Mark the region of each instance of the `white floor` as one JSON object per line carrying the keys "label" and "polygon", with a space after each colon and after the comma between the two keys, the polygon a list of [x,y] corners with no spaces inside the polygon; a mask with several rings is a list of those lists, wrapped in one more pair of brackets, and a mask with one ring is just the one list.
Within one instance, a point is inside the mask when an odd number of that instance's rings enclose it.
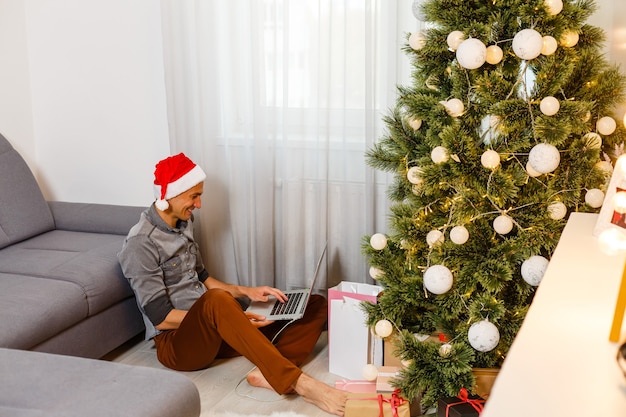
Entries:
{"label": "white floor", "polygon": [[[295,395],[280,396],[270,390],[251,387],[245,380],[246,375],[254,366],[246,359],[242,357],[217,361],[209,368],[200,371],[184,373],[197,385],[201,397],[202,417],[215,416],[224,416],[228,413],[233,413],[241,415],[254,415],[269,416],[278,412],[285,413],[293,412],[298,415],[315,417],[320,416],[325,417],[329,415]],[[104,359],[126,364],[165,369],[157,360],[153,342],[135,339],[108,355]],[[341,377],[328,373],[327,333],[323,333],[307,363],[303,367],[304,371],[310,375],[332,386]]]}

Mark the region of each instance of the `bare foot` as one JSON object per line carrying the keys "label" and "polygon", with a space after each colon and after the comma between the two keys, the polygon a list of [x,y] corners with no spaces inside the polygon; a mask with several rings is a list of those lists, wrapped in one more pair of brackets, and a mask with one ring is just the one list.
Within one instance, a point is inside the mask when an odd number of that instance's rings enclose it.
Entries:
{"label": "bare foot", "polygon": [[339,416],[343,416],[345,411],[345,405],[347,398],[347,392],[333,388],[303,373],[296,382],[294,387],[295,391],[303,397],[306,401],[314,404],[325,412]]}
{"label": "bare foot", "polygon": [[270,389],[270,390],[274,390],[273,389],[259,369],[255,367],[255,368],[246,375],[246,379],[248,383],[252,386]]}
{"label": "bare foot", "polygon": [[[265,388],[269,389],[275,392],[275,391],[258,368],[255,368],[247,374],[246,377],[247,382],[252,386],[256,387]],[[293,390],[286,393],[289,394],[293,392]]]}

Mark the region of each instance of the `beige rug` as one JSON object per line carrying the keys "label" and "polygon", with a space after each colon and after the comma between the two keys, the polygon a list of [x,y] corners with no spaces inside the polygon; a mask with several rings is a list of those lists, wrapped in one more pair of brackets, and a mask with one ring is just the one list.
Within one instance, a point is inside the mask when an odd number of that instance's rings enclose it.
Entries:
{"label": "beige rug", "polygon": [[307,417],[304,415],[289,411],[284,412],[274,412],[270,415],[254,414],[243,414],[223,412],[218,412],[214,414],[209,414],[213,417]]}

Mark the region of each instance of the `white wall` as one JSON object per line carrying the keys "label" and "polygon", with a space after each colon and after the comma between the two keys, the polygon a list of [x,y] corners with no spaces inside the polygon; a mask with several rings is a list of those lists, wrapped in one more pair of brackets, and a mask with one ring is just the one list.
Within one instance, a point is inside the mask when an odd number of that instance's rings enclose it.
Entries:
{"label": "white wall", "polygon": [[22,0],[0,0],[0,132],[11,141],[13,145],[25,158],[31,167],[35,167],[35,142],[33,128],[28,58],[28,50],[26,46],[26,28],[24,6]]}
{"label": "white wall", "polygon": [[[47,198],[59,200],[146,205],[152,200],[151,182],[154,163],[169,153],[161,41],[160,1],[156,0],[0,0],[0,130],[25,158],[38,179]],[[626,21],[619,18],[626,14],[626,3],[621,0],[597,0],[598,10],[589,23],[603,28],[607,33],[607,54],[610,60],[626,67]]]}
{"label": "white wall", "polygon": [[23,155],[35,173],[47,198],[57,200],[146,205],[152,201],[152,174],[155,162],[169,153],[161,41],[160,2],[152,0],[0,0],[0,36],[11,41],[0,44],[0,55],[12,63],[5,74],[4,62],[0,68],[0,130]]}

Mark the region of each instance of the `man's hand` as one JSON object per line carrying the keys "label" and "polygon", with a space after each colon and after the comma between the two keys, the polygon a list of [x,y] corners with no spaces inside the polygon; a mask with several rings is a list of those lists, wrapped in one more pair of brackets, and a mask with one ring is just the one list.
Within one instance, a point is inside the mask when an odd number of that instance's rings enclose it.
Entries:
{"label": "man's hand", "polygon": [[261,286],[257,287],[247,287],[241,291],[253,301],[259,301],[264,302],[268,301],[270,296],[274,297],[281,302],[287,301],[286,295],[279,289],[267,286]]}
{"label": "man's hand", "polygon": [[245,311],[245,314],[249,319],[253,326],[259,328],[264,327],[274,322],[275,321],[268,320],[263,316],[261,315]]}

